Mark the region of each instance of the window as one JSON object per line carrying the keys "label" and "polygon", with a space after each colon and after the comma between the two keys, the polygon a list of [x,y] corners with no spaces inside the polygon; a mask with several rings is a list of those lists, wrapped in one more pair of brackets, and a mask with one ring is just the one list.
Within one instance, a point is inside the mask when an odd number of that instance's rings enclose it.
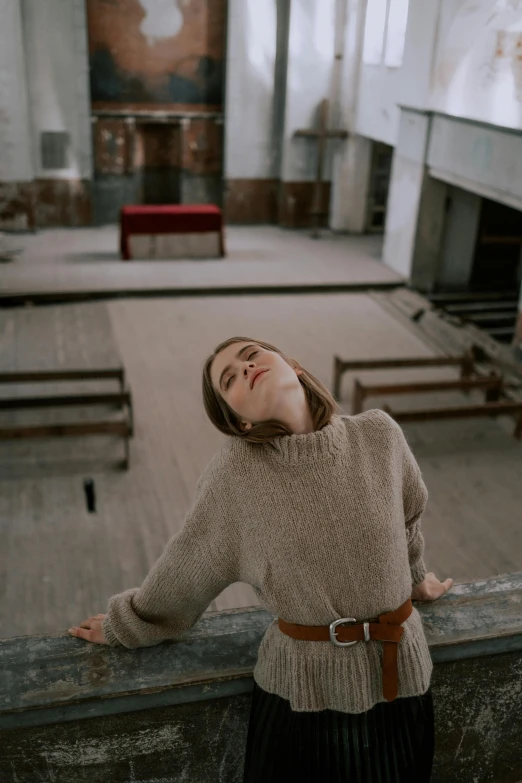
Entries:
{"label": "window", "polygon": [[365,24],[363,54],[363,62],[366,64],[380,64],[382,60],[387,10],[387,0],[368,0]]}
{"label": "window", "polygon": [[49,170],[69,169],[69,155],[70,135],[66,132],[42,132],[40,136],[41,148],[41,161],[42,169]]}
{"label": "window", "polygon": [[400,67],[402,64],[405,41],[408,12],[409,0],[391,0],[389,7],[385,54],[384,62],[386,66],[393,67]]}
{"label": "window", "polygon": [[373,65],[379,65],[383,63],[388,67],[400,67],[402,63],[408,14],[409,0],[368,0],[365,24],[363,52],[363,63]]}

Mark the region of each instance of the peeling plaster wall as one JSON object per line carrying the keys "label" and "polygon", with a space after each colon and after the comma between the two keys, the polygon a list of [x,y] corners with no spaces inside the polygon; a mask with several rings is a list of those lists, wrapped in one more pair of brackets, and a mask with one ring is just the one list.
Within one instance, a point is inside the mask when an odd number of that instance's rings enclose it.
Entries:
{"label": "peeling plaster wall", "polygon": [[0,0],[0,182],[17,182],[30,181],[33,176],[32,156],[30,143],[28,106],[26,88],[26,72],[20,0]]}
{"label": "peeling plaster wall", "polygon": [[[92,174],[92,155],[87,47],[85,9],[82,0],[23,0],[23,11],[28,82],[35,176],[42,179],[90,179]],[[69,159],[67,168],[55,170],[44,169],[42,165],[40,136],[43,131],[64,131],[70,135]]]}
{"label": "peeling plaster wall", "polygon": [[432,80],[430,108],[448,114],[515,129],[522,129],[522,0],[442,0],[440,21]]}

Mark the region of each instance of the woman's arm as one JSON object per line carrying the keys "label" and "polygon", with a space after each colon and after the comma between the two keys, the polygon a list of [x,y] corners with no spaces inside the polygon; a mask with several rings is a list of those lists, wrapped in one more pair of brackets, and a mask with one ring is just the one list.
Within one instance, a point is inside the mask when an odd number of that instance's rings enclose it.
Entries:
{"label": "woman's arm", "polygon": [[[230,584],[237,581],[237,536],[233,536],[230,515],[219,488],[222,482],[214,482],[211,470],[206,470],[198,482],[195,499],[186,517],[183,529],[170,539],[161,555],[149,572],[141,586],[129,589],[109,598],[107,615],[98,615],[81,624],[72,635],[91,641],[130,648],[153,646],[167,639],[175,639],[195,624],[212,601]],[[214,492],[217,486],[217,499]]]}
{"label": "woman's arm", "polygon": [[420,601],[431,601],[437,599],[451,588],[453,581],[450,577],[441,583],[433,572],[427,572],[424,560],[425,543],[421,528],[421,521],[428,499],[428,493],[418,464],[399,425],[395,423],[402,449],[403,491],[403,499],[408,549],[408,555],[412,580],[412,599]]}
{"label": "woman's arm", "polygon": [[214,598],[232,582],[225,574],[216,574],[209,540],[199,540],[198,531],[193,525],[186,525],[181,532],[170,540],[162,554],[150,571],[140,588],[132,588],[109,599],[107,616],[103,621],[102,630],[107,643],[112,646],[124,646],[131,649],[155,645],[167,639],[175,639],[195,624]]}
{"label": "woman's arm", "polygon": [[422,478],[420,469],[399,425],[395,423],[396,430],[399,440],[400,456],[402,463],[402,488],[404,515],[406,528],[406,535],[408,547],[408,555],[413,587],[425,579],[427,573],[424,558],[425,543],[421,528],[421,519],[426,507],[428,496],[427,489]]}

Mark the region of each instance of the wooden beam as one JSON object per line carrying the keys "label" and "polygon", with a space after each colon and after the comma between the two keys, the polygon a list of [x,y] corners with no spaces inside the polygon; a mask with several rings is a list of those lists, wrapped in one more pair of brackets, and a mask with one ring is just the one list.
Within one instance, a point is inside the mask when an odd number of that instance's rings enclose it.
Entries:
{"label": "wooden beam", "polygon": [[449,302],[457,303],[460,302],[497,301],[513,300],[513,291],[487,292],[478,291],[480,292],[454,292],[450,293],[428,294],[425,299],[434,304],[438,303]]}
{"label": "wooden beam", "polygon": [[438,356],[436,357],[399,358],[387,359],[373,359],[367,360],[345,361],[336,357],[338,364],[342,367],[342,371],[359,370],[383,369],[427,367],[461,366],[465,357]]}
{"label": "wooden beam", "polygon": [[517,313],[514,309],[513,312],[481,312],[469,313],[462,316],[462,318],[476,324],[485,323],[493,323],[497,322],[507,324],[515,324]]}
{"label": "wooden beam", "polygon": [[0,399],[0,410],[18,410],[39,408],[60,407],[85,406],[94,405],[107,405],[111,404],[120,405],[131,405],[131,397],[130,392],[115,392],[111,393],[74,395],[55,396],[27,397]]}
{"label": "wooden beam", "polygon": [[522,245],[522,236],[513,235],[509,236],[491,235],[484,235],[478,239],[479,244],[494,245]]}
{"label": "wooden beam", "polygon": [[342,374],[347,371],[357,370],[361,371],[379,369],[414,368],[456,366],[461,367],[461,375],[464,379],[472,374],[474,365],[473,357],[471,352],[460,356],[446,356],[403,358],[378,359],[346,361],[335,355],[334,360],[332,391],[335,400],[340,400]]}
{"label": "wooden beam", "polygon": [[116,379],[121,382],[124,378],[124,368],[105,368],[103,369],[54,370],[15,371],[11,372],[0,372],[0,383],[18,383],[35,382],[58,381],[90,380],[93,379]]}
{"label": "wooden beam", "polygon": [[22,426],[4,427],[0,428],[0,440],[11,440],[56,437],[76,437],[90,435],[116,435],[128,437],[131,433],[128,421],[99,421],[93,422],[62,424],[53,424]]}
{"label": "wooden beam", "polygon": [[[462,378],[457,381],[427,381],[420,383],[403,383],[372,385],[367,385],[356,378],[354,385],[352,399],[352,416],[362,412],[364,400],[368,397],[388,396],[390,394],[422,394],[427,392],[444,391],[462,391],[466,392],[476,389],[487,391],[496,391],[497,395],[492,395],[497,398],[502,389],[502,376],[498,375],[487,378]],[[493,401],[493,397],[489,394],[488,401]],[[522,389],[522,385],[518,388]]]}
{"label": "wooden beam", "polygon": [[514,324],[512,327],[488,327],[486,331],[490,336],[494,336],[496,338],[513,338],[515,330]]}
{"label": "wooden beam", "polygon": [[480,389],[478,390],[496,388],[502,386],[502,379],[499,375],[493,378],[462,379],[458,380],[399,384],[375,385],[371,385],[361,384],[366,396],[372,396],[389,394],[420,393],[436,391],[464,390]]}
{"label": "wooden beam", "polygon": [[[299,137],[307,137],[316,138],[321,136],[321,129],[317,130],[311,129],[301,129],[294,132],[294,136]],[[347,138],[348,132],[341,130],[326,130],[324,135],[329,138],[338,138],[343,139]]]}
{"label": "wooden beam", "polygon": [[514,435],[519,440],[522,436],[522,403],[502,401],[486,403],[482,405],[464,406],[445,408],[420,409],[413,411],[393,411],[387,406],[382,406],[385,411],[398,422],[405,422],[435,420],[483,417],[493,417],[503,415],[516,415],[516,424]]}
{"label": "wooden beam", "polygon": [[449,304],[443,307],[449,313],[459,315],[460,313],[464,313],[502,311],[512,311],[517,312],[518,306],[518,302],[515,300],[511,300],[506,302],[502,301],[498,302],[477,302],[457,304]]}
{"label": "wooden beam", "polygon": [[484,378],[466,378],[458,380],[397,384],[366,385],[356,378],[352,398],[352,415],[362,412],[364,400],[370,396],[385,396],[398,394],[419,393],[424,393],[438,391],[469,391],[475,389],[489,391],[495,391],[499,394],[502,388],[502,376],[493,376]]}

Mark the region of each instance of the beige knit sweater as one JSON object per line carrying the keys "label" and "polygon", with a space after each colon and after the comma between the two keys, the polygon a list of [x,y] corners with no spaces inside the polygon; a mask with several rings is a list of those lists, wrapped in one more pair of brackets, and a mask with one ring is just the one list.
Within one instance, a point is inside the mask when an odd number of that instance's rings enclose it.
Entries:
{"label": "beige knit sweater", "polygon": [[[372,410],[356,416],[335,416],[321,431],[280,437],[259,446],[232,436],[209,463],[198,482],[195,498],[182,530],[172,538],[142,584],[110,598],[103,631],[109,645],[131,648],[150,646],[175,638],[192,627],[214,598],[229,584],[239,581],[252,585],[264,606],[279,617],[296,624],[326,625],[342,617],[369,619],[398,608],[411,594],[411,588],[425,577],[420,519],[428,497],[418,466],[399,427],[384,411]],[[364,712],[383,699],[382,691],[382,643],[375,640],[340,649],[329,642],[297,641],[281,633],[275,621],[267,630],[260,645],[254,677],[261,688],[289,700],[295,711],[316,711],[328,708],[353,713]],[[430,685],[432,663],[419,614],[415,608],[406,622],[398,653],[399,697],[424,694]]]}

